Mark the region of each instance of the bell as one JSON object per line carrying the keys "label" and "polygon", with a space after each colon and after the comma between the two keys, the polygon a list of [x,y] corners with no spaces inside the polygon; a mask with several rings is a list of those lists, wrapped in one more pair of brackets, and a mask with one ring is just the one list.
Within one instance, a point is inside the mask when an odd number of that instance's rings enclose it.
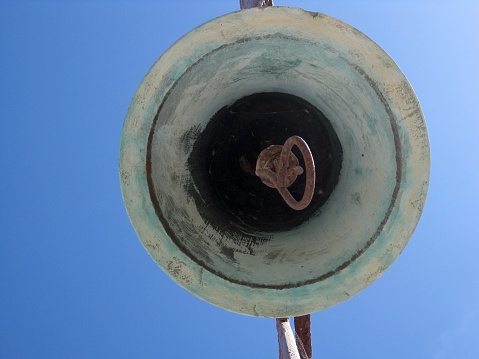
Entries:
{"label": "bell", "polygon": [[[427,130],[419,103],[408,81],[390,57],[374,42],[351,26],[325,15],[287,7],[269,7],[234,12],[205,23],[181,38],[159,58],[142,81],[129,107],[122,133],[119,162],[122,193],[127,211],[138,236],[151,257],[177,283],[199,298],[230,311],[262,317],[289,317],[312,313],[342,302],[369,286],[391,265],[407,244],[419,220],[427,194],[430,160]],[[265,149],[283,144],[294,135],[301,138],[308,146],[314,162],[314,177],[308,177],[304,155],[294,146],[286,157],[294,177],[286,190],[299,202],[308,187],[306,177],[314,185],[309,204],[300,210],[289,207],[279,190],[265,184],[256,174],[257,159]]]}

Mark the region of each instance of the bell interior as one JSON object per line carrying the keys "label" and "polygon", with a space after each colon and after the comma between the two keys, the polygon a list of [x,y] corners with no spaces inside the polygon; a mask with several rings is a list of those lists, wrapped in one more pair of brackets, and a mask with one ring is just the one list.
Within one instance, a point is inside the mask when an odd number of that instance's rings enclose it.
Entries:
{"label": "bell interior", "polygon": [[[300,225],[314,215],[330,195],[338,181],[342,159],[342,148],[337,136],[327,118],[315,107],[304,99],[286,93],[268,92],[248,95],[221,109],[213,116],[206,127],[198,137],[189,156],[188,164],[197,189],[190,192],[197,202],[205,201],[211,205],[199,207],[199,211],[206,222],[220,228],[245,229],[257,232],[276,232],[287,231]],[[289,207],[276,189],[266,186],[255,174],[256,161],[261,151],[271,145],[281,145],[293,134],[302,137],[310,148],[315,164],[316,181],[313,199],[307,208],[299,211]],[[296,200],[300,201],[305,191],[306,173],[302,173],[288,189]],[[303,157],[297,147],[293,147],[293,152],[299,160],[300,167],[305,168]]]}

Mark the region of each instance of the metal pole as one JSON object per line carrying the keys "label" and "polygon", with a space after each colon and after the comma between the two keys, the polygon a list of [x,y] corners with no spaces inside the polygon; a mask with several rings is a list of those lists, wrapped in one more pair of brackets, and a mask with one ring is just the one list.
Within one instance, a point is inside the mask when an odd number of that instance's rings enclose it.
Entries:
{"label": "metal pole", "polygon": [[300,354],[301,358],[310,359],[312,358],[311,328],[311,315],[303,315],[305,316],[294,317],[294,325],[296,337],[296,341],[298,346],[298,350]]}
{"label": "metal pole", "polygon": [[290,323],[288,318],[276,318],[276,326],[278,334],[279,350],[280,359],[301,359],[295,341],[293,332],[291,328]]}
{"label": "metal pole", "polygon": [[247,9],[257,7],[273,6],[273,0],[240,0],[240,8],[243,9]]}

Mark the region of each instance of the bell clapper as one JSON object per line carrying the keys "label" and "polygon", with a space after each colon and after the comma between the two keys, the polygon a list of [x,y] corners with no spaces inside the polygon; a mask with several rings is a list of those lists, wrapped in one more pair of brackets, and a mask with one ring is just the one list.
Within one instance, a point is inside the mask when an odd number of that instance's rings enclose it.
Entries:
{"label": "bell clapper", "polygon": [[[286,202],[292,209],[299,210],[305,209],[310,203],[314,194],[315,182],[315,167],[314,160],[308,145],[300,136],[290,136],[283,145],[273,145],[266,148],[261,152],[257,160],[255,173],[262,181],[266,185],[272,188],[276,188]],[[300,166],[297,157],[291,152],[292,146],[297,146],[301,153],[305,162],[306,182],[304,195],[300,201],[296,201],[287,188],[296,180],[297,176],[304,172],[303,168]]]}

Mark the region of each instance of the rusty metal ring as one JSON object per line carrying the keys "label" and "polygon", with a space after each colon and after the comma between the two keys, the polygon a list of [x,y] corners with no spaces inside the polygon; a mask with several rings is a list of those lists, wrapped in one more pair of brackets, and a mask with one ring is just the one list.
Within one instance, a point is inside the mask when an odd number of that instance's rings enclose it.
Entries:
{"label": "rusty metal ring", "polygon": [[[295,210],[301,210],[306,208],[310,203],[314,194],[315,182],[315,167],[314,160],[308,145],[300,136],[292,136],[286,140],[282,148],[277,165],[272,167],[276,170],[272,171],[270,168],[266,168],[266,164],[273,162],[271,158],[264,160],[265,156],[268,156],[268,148],[262,151],[256,163],[256,175],[268,186],[276,188],[288,205]],[[288,183],[288,176],[296,176],[302,173],[302,168],[298,166],[290,167],[289,159],[293,157],[291,150],[293,146],[297,146],[301,153],[305,162],[306,182],[305,191],[301,200],[297,202],[287,188],[292,183]]]}

